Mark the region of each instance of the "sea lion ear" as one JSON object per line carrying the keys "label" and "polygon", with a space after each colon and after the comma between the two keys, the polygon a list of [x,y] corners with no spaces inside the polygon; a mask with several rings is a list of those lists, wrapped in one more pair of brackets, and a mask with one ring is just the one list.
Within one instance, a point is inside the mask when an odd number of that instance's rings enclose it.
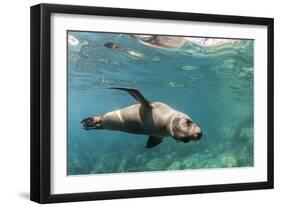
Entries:
{"label": "sea lion ear", "polygon": [[180,124],[181,118],[175,118],[172,123],[172,125],[173,131],[179,128],[180,126]]}
{"label": "sea lion ear", "polygon": [[145,147],[147,148],[151,148],[159,144],[163,141],[163,137],[151,136],[149,136],[148,140]]}
{"label": "sea lion ear", "polygon": [[174,118],[172,121],[171,125],[170,126],[170,130],[171,136],[175,138],[176,140],[179,134],[178,133],[180,130],[179,131],[180,127],[180,122],[181,118]]}

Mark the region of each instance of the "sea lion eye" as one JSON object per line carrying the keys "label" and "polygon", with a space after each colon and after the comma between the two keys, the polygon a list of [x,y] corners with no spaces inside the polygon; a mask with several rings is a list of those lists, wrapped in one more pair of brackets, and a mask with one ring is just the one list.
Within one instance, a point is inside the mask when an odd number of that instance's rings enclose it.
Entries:
{"label": "sea lion eye", "polygon": [[187,125],[190,126],[191,126],[193,122],[192,121],[187,119],[186,122]]}

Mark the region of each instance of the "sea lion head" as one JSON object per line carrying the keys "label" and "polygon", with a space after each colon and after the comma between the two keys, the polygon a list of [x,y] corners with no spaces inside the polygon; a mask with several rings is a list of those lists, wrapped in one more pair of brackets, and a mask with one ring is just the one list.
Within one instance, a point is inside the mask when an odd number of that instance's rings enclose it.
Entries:
{"label": "sea lion head", "polygon": [[170,132],[173,138],[175,138],[177,141],[188,142],[192,140],[193,141],[198,141],[202,136],[202,131],[200,127],[195,123],[194,123],[190,117],[184,114],[180,113],[181,114],[176,114],[172,119],[171,121]]}

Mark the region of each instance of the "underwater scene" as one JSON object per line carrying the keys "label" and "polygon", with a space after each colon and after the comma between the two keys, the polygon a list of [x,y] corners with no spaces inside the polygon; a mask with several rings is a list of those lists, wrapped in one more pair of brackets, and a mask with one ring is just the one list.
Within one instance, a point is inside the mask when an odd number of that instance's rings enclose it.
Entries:
{"label": "underwater scene", "polygon": [[253,108],[254,40],[248,39],[229,39],[206,37],[192,37],[138,34],[73,31],[68,31],[67,60],[67,175],[79,175],[109,173],[120,173],[154,171],[208,169],[240,167],[253,167],[254,163]]}

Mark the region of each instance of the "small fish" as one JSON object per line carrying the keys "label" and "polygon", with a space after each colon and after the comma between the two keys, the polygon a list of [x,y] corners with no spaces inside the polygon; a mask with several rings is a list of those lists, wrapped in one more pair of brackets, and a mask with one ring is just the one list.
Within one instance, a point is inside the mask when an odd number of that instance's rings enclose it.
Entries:
{"label": "small fish", "polygon": [[229,86],[230,89],[235,90],[240,90],[240,88],[236,86]]}
{"label": "small fish", "polygon": [[112,49],[119,49],[120,47],[121,46],[116,43],[111,42],[107,42],[104,44],[104,48],[105,47]]}
{"label": "small fish", "polygon": [[136,51],[130,50],[128,50],[127,53],[131,56],[137,58],[139,58],[143,56],[142,54]]}

